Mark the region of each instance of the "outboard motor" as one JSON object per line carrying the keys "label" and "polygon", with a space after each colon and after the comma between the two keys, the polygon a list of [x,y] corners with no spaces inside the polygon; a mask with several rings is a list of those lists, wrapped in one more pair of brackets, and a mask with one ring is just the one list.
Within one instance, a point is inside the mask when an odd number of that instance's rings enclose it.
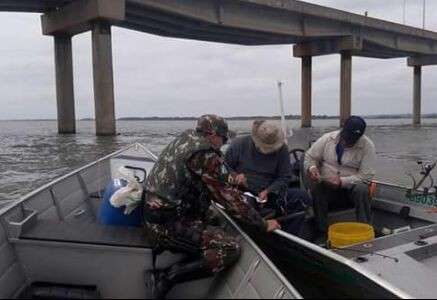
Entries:
{"label": "outboard motor", "polygon": [[[142,184],[147,176],[145,170],[140,168],[126,166],[119,169],[119,173],[126,178],[114,179],[106,186],[98,218],[100,224],[117,226],[140,227],[143,223],[143,197],[144,193]],[[140,171],[145,174],[142,180],[137,176],[126,174],[126,170]]]}

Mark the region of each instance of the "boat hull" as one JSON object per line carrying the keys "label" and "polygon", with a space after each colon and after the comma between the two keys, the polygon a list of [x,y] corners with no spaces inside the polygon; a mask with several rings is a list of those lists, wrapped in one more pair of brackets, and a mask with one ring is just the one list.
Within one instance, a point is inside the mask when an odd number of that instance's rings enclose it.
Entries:
{"label": "boat hull", "polygon": [[[97,222],[101,200],[101,192],[107,183],[118,177],[117,172],[121,166],[141,167],[150,172],[156,157],[141,145],[136,144],[114,153],[62,177],[44,186],[11,205],[0,209],[0,298],[18,298],[26,293],[33,283],[43,283],[47,286],[81,286],[94,287],[103,298],[135,298],[142,299],[151,297],[150,290],[145,285],[145,275],[152,270],[152,251],[144,230],[140,227],[107,226]],[[176,286],[169,294],[169,298],[270,298],[285,299],[302,298],[299,293],[278,270],[257,246],[225,213],[221,211],[224,229],[240,241],[242,252],[239,262],[231,269],[207,280],[190,282]],[[157,268],[164,268],[184,258],[182,254],[174,254],[166,251],[158,257]]]}
{"label": "boat hull", "polygon": [[300,243],[281,235],[268,236],[257,233],[249,228],[244,228],[261,249],[272,261],[286,277],[302,294],[304,298],[330,298],[353,299],[395,299],[400,297],[389,291],[355,269],[344,263],[328,256],[320,251],[315,250],[314,248],[321,248],[315,245],[311,247],[304,242]]}

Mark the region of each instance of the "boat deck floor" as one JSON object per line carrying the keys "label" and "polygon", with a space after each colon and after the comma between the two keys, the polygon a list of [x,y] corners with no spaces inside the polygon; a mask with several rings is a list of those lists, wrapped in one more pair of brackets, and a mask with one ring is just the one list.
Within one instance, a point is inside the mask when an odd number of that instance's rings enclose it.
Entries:
{"label": "boat deck floor", "polygon": [[431,257],[433,258],[426,259],[422,261],[426,266],[434,270],[437,270],[437,257]]}
{"label": "boat deck floor", "polygon": [[33,240],[59,242],[65,242],[100,245],[125,247],[146,248],[151,248],[151,243],[147,238],[144,229],[139,227],[129,227],[109,226],[91,222],[74,221],[38,220],[34,226],[21,234],[19,239],[26,240]]}
{"label": "boat deck floor", "polygon": [[413,229],[431,225],[432,223],[427,221],[415,218],[410,217],[406,218],[403,218],[398,214],[393,213],[381,210],[374,210],[373,220],[373,224],[375,228],[381,228],[385,227],[389,229],[396,229],[404,227],[409,226]]}
{"label": "boat deck floor", "polygon": [[404,291],[412,297],[426,299],[435,298],[437,291],[435,284],[435,280],[437,277],[437,224],[427,226],[381,238],[365,243],[340,250],[336,250],[337,253],[349,259],[353,259],[360,264],[362,268]]}
{"label": "boat deck floor", "polygon": [[[382,228],[386,228],[392,230],[409,227],[412,229],[428,226],[433,224],[433,223],[423,220],[411,217],[403,218],[398,214],[377,209],[373,209],[373,225],[377,232],[381,231]],[[351,208],[345,210],[333,212],[329,214],[329,224],[331,225],[340,222],[356,222],[355,209]],[[325,241],[323,237],[317,236],[315,229],[314,219],[310,219],[304,226],[303,238],[309,241],[311,241],[317,244],[321,244]]]}
{"label": "boat deck floor", "polygon": [[[373,225],[377,232],[384,228],[394,230],[402,228],[406,228],[406,231],[402,233],[389,235],[384,237],[377,238],[370,243],[365,243],[335,251],[341,255],[348,258],[356,258],[371,252],[377,252],[420,240],[423,235],[430,232],[436,231],[437,236],[437,225],[427,221],[410,217],[404,218],[397,214],[377,209],[373,211]],[[351,211],[351,217],[354,218],[354,211]],[[408,225],[410,229],[408,231]]]}

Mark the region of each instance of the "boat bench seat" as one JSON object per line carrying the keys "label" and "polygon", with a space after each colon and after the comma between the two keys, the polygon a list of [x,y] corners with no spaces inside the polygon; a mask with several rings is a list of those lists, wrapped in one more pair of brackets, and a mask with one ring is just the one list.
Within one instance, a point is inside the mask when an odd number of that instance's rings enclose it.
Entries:
{"label": "boat bench seat", "polygon": [[34,226],[21,233],[19,239],[24,240],[32,240],[60,242],[101,245],[123,247],[146,248],[152,248],[151,243],[147,238],[144,228],[111,226],[103,225],[97,223],[83,222],[72,220],[63,221],[49,220],[38,220]]}

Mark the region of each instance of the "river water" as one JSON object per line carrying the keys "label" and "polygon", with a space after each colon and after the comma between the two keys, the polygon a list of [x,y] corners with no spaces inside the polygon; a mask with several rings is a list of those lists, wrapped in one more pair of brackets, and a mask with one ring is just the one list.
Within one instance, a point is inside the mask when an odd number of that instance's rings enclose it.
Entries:
{"label": "river water", "polygon": [[[134,142],[142,143],[158,154],[168,142],[182,131],[194,126],[194,121],[117,121],[119,135],[114,137],[95,137],[94,132],[94,125],[92,121],[78,121],[78,135],[57,135],[56,121],[0,121],[0,200],[12,200],[17,199],[44,184],[75,169]],[[424,119],[424,126],[416,128],[409,125],[410,119],[391,120],[369,120],[368,134],[376,144],[378,157],[377,166],[377,179],[388,182],[406,185],[411,184],[405,173],[410,171],[417,174],[420,170],[417,164],[418,160],[428,161],[437,159],[437,119]],[[295,129],[291,143],[291,147],[307,147],[309,142],[315,139],[325,132],[336,129],[337,120],[315,120],[313,129]],[[230,121],[230,128],[240,134],[246,134],[250,132],[251,121]],[[298,128],[298,121],[291,121],[289,125]]]}

